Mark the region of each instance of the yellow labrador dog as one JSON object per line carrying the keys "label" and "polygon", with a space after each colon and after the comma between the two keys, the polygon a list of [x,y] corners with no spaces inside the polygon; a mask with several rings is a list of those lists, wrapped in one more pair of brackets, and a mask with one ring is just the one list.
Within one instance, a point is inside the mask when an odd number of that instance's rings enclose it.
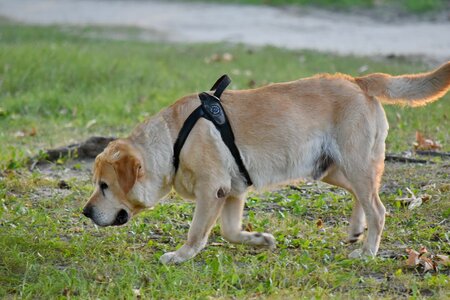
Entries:
{"label": "yellow labrador dog", "polygon": [[[414,75],[394,76],[378,73],[356,78],[341,74],[316,76],[291,82],[274,84],[251,90],[225,91],[220,99],[234,134],[235,144],[253,185],[257,189],[302,178],[311,178],[344,188],[354,195],[355,201],[349,228],[349,241],[353,242],[359,239],[367,226],[367,236],[361,248],[350,253],[349,257],[376,256],[385,220],[385,209],[378,195],[385,157],[385,141],[388,131],[388,124],[381,103],[422,106],[443,96],[450,87],[450,61],[432,72]],[[162,263],[179,263],[194,257],[206,244],[211,229],[220,215],[222,236],[230,242],[275,248],[275,239],[271,234],[243,231],[241,222],[248,184],[234,156],[211,120],[200,117],[187,137],[179,156],[179,168],[174,167],[174,144],[185,121],[200,104],[199,95],[195,94],[183,98],[137,127],[129,137],[111,142],[95,160],[94,175],[95,190],[82,212],[100,226],[121,225],[144,209],[155,205],[174,188],[183,197],[196,200],[196,207],[186,243],[177,251],[164,254],[160,259]]]}

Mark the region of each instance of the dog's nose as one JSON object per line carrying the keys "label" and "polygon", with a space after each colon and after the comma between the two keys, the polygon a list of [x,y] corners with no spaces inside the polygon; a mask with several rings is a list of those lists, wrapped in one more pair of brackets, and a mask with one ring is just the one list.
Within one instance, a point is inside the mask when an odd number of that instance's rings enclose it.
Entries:
{"label": "dog's nose", "polygon": [[87,206],[85,206],[82,213],[84,213],[82,214],[89,218],[92,218],[93,212],[93,206],[91,205]]}
{"label": "dog's nose", "polygon": [[121,209],[117,215],[115,220],[113,224],[111,225],[121,225],[125,224],[128,220],[129,217],[127,211],[123,209]]}

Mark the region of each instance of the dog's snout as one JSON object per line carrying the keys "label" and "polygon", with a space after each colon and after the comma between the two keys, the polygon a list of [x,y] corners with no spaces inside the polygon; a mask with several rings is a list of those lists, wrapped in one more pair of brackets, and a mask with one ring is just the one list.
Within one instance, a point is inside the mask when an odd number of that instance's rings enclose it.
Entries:
{"label": "dog's snout", "polygon": [[89,218],[92,218],[93,214],[93,211],[94,209],[92,205],[88,205],[90,206],[85,206],[82,213],[84,213],[82,214]]}
{"label": "dog's snout", "polygon": [[128,221],[129,217],[127,211],[123,209],[121,209],[117,215],[115,220],[113,224],[111,225],[122,225],[126,223]]}

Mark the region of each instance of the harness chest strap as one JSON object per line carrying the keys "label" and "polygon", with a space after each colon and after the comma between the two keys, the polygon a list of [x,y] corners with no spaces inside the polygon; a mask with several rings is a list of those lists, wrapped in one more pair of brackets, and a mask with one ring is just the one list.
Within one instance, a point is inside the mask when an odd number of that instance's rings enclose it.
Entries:
{"label": "harness chest strap", "polygon": [[226,75],[224,75],[218,79],[211,89],[211,91],[215,91],[213,95],[203,92],[199,94],[201,105],[193,111],[185,121],[180,131],[174,146],[174,155],[173,162],[176,174],[179,166],[179,158],[181,150],[190,132],[199,118],[204,118],[212,122],[220,133],[221,137],[223,141],[230,151],[235,160],[240,172],[245,179],[247,185],[250,186],[253,184],[249,174],[243,162],[239,151],[235,143],[234,135],[231,127],[220,100],[220,96],[225,89],[231,82],[230,78]]}

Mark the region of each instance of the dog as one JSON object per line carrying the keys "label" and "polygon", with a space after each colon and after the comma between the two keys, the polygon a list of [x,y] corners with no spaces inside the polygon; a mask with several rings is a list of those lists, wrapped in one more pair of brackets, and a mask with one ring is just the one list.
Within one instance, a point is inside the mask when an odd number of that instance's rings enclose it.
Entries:
{"label": "dog", "polygon": [[[354,258],[377,255],[385,219],[385,208],[379,198],[380,183],[384,168],[385,142],[389,126],[381,103],[421,106],[432,102],[443,96],[450,87],[450,61],[433,71],[414,75],[393,76],[386,74],[376,73],[361,77],[353,77],[342,74],[323,74],[290,82],[273,84],[251,90],[230,90],[223,93],[221,101],[234,134],[235,142],[255,189],[271,186],[303,178],[318,180],[343,188],[355,196],[348,232],[348,242],[354,242],[361,239],[367,226],[367,235],[361,248],[350,253],[349,257]],[[113,141],[96,158],[93,171],[94,191],[82,212],[100,226],[121,225],[143,210],[154,206],[173,189],[182,197],[197,201],[186,243],[176,251],[166,253],[159,258],[162,263],[179,263],[194,257],[207,243],[208,236],[216,221],[220,216],[222,236],[230,242],[275,248],[275,238],[269,233],[242,231],[242,215],[248,187],[236,162],[213,123],[202,117],[196,122],[181,151],[177,171],[173,166],[174,144],[186,119],[201,104],[196,94],[184,97],[135,128],[129,137]]]}

